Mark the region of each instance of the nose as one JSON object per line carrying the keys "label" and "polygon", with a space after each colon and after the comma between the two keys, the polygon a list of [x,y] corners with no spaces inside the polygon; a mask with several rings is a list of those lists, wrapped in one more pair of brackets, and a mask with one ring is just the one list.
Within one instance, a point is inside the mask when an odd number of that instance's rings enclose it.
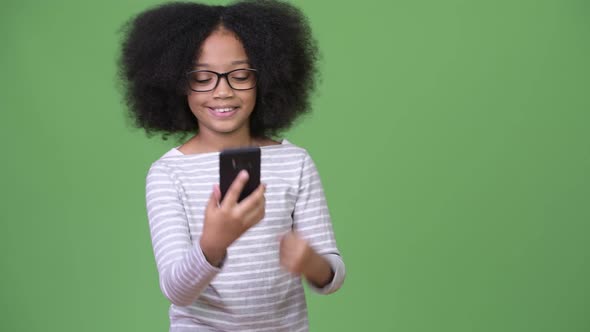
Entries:
{"label": "nose", "polygon": [[233,96],[233,90],[230,86],[227,80],[228,80],[227,76],[223,77],[219,77],[219,79],[218,84],[214,90],[214,97],[217,98],[227,98]]}

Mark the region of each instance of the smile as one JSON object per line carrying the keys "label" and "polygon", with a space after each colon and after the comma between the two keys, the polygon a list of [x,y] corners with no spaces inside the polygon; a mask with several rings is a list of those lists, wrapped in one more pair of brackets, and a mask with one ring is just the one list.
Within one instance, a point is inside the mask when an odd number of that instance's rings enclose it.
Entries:
{"label": "smile", "polygon": [[217,117],[222,117],[222,118],[231,116],[232,115],[236,112],[238,108],[237,107],[233,107],[215,108],[210,107],[208,108],[210,112],[210,113]]}
{"label": "smile", "polygon": [[235,108],[231,107],[233,108],[214,108],[212,109],[216,112],[223,113],[229,112],[234,110]]}

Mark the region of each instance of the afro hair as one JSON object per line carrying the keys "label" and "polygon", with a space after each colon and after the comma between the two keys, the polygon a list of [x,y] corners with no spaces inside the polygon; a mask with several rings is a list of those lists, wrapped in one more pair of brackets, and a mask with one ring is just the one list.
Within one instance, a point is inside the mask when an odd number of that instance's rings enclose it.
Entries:
{"label": "afro hair", "polygon": [[189,108],[187,100],[188,83],[186,73],[193,69],[195,57],[198,53],[204,40],[215,30],[222,27],[235,33],[245,48],[251,67],[256,69],[258,75],[256,105],[250,117],[250,130],[253,137],[274,136],[291,125],[297,117],[309,110],[309,100],[316,84],[318,51],[307,20],[300,10],[285,2],[265,0],[237,2],[227,6],[212,6],[195,3],[177,2],[167,3],[141,13],[129,21],[123,28],[124,35],[119,63],[119,76],[121,80],[129,113],[136,126],[145,130],[149,136],[159,132],[165,139],[172,134],[184,137],[188,134],[198,132],[198,121]]}

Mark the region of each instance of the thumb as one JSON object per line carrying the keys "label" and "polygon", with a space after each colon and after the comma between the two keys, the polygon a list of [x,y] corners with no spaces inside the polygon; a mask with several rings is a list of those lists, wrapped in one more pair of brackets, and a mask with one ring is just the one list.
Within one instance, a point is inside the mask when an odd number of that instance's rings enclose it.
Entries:
{"label": "thumb", "polygon": [[285,238],[286,237],[291,240],[295,240],[300,238],[299,234],[294,230],[290,230],[289,232],[285,234]]}
{"label": "thumb", "polygon": [[292,241],[292,240],[296,238],[296,234],[294,231],[290,231],[278,237],[282,246],[288,246]]}

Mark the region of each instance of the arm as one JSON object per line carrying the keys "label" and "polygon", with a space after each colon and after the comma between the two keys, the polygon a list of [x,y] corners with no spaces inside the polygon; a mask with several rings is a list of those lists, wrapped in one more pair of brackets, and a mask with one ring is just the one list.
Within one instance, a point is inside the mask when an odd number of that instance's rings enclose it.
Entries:
{"label": "arm", "polygon": [[287,244],[292,248],[282,251],[286,253],[300,252],[299,258],[303,262],[301,272],[307,279],[311,289],[321,294],[329,294],[339,289],[344,281],[345,275],[344,263],[337,248],[335,240],[330,216],[320,178],[316,167],[309,155],[306,153],[303,163],[298,194],[293,215],[294,225],[294,234],[287,235],[283,240],[282,245]]}
{"label": "arm", "polygon": [[175,305],[184,306],[191,304],[201,293],[218,273],[220,269],[211,265],[206,259],[200,246],[191,242],[186,214],[173,179],[173,175],[168,167],[159,163],[154,163],[149,171],[146,180],[146,205],[153,248],[159,275],[160,287],[164,295]]}

